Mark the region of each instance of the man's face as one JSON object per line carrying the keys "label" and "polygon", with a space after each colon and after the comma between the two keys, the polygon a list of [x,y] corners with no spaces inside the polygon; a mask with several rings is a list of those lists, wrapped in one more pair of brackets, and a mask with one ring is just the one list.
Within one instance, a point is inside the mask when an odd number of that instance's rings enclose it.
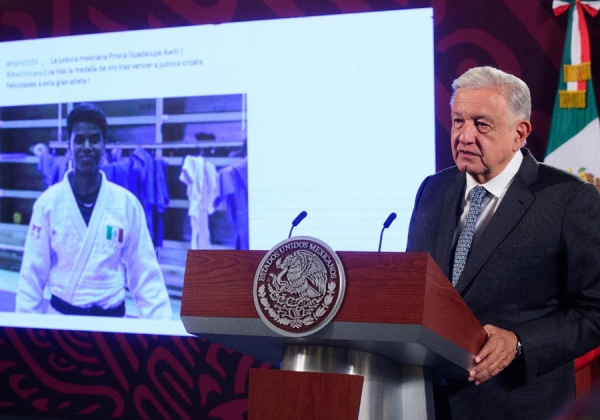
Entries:
{"label": "man's face", "polygon": [[466,171],[479,183],[485,183],[501,173],[511,160],[514,155],[523,145],[531,130],[529,121],[518,120],[510,110],[503,93],[503,88],[499,86],[483,89],[469,89],[461,88],[456,91],[452,105],[452,115],[451,146],[454,160],[460,171]]}
{"label": "man's face", "polygon": [[101,159],[104,153],[104,140],[101,129],[96,124],[88,122],[78,122],[74,124],[69,142],[69,146],[73,157],[75,171],[84,174],[92,174],[98,172]]}

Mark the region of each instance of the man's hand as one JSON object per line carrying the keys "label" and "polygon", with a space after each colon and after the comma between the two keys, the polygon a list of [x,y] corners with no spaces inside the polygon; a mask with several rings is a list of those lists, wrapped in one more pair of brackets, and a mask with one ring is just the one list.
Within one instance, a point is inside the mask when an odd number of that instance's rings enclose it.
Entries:
{"label": "man's hand", "polygon": [[484,345],[475,359],[476,364],[470,372],[468,380],[475,383],[475,385],[479,385],[504,370],[516,358],[516,349],[518,340],[516,334],[510,331],[499,328],[492,325],[485,325],[483,328],[487,331],[487,339]]}

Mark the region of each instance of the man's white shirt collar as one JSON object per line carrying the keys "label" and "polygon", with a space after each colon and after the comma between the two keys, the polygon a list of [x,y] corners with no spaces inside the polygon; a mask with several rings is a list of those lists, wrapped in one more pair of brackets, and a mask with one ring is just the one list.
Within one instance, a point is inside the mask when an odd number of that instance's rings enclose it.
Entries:
{"label": "man's white shirt collar", "polygon": [[519,150],[500,174],[484,184],[478,184],[470,175],[465,177],[467,182],[465,193],[465,200],[467,200],[472,189],[477,185],[481,185],[490,193],[494,196],[501,199],[504,195],[518,171],[524,158],[520,150]]}

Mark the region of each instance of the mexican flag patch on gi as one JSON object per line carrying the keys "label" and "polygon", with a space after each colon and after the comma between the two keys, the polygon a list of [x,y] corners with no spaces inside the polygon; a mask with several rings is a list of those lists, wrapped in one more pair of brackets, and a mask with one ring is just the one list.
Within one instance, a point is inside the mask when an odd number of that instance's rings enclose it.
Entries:
{"label": "mexican flag patch on gi", "polygon": [[117,242],[122,243],[123,241],[124,230],[120,228],[112,226],[107,226],[107,230],[106,239],[109,240]]}

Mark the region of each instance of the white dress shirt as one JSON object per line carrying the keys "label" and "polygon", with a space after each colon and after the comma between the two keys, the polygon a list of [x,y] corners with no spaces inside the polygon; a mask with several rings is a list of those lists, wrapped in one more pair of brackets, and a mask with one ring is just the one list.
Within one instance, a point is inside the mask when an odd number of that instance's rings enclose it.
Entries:
{"label": "white dress shirt", "polygon": [[491,220],[495,212],[513,181],[520,167],[523,160],[522,152],[518,151],[501,173],[489,181],[483,184],[478,184],[470,175],[466,174],[466,187],[465,194],[462,205],[462,213],[455,234],[455,242],[465,224],[470,205],[471,191],[476,185],[482,185],[488,192],[483,201],[483,207],[477,219],[476,230],[473,240],[473,244],[477,242],[483,232]]}

